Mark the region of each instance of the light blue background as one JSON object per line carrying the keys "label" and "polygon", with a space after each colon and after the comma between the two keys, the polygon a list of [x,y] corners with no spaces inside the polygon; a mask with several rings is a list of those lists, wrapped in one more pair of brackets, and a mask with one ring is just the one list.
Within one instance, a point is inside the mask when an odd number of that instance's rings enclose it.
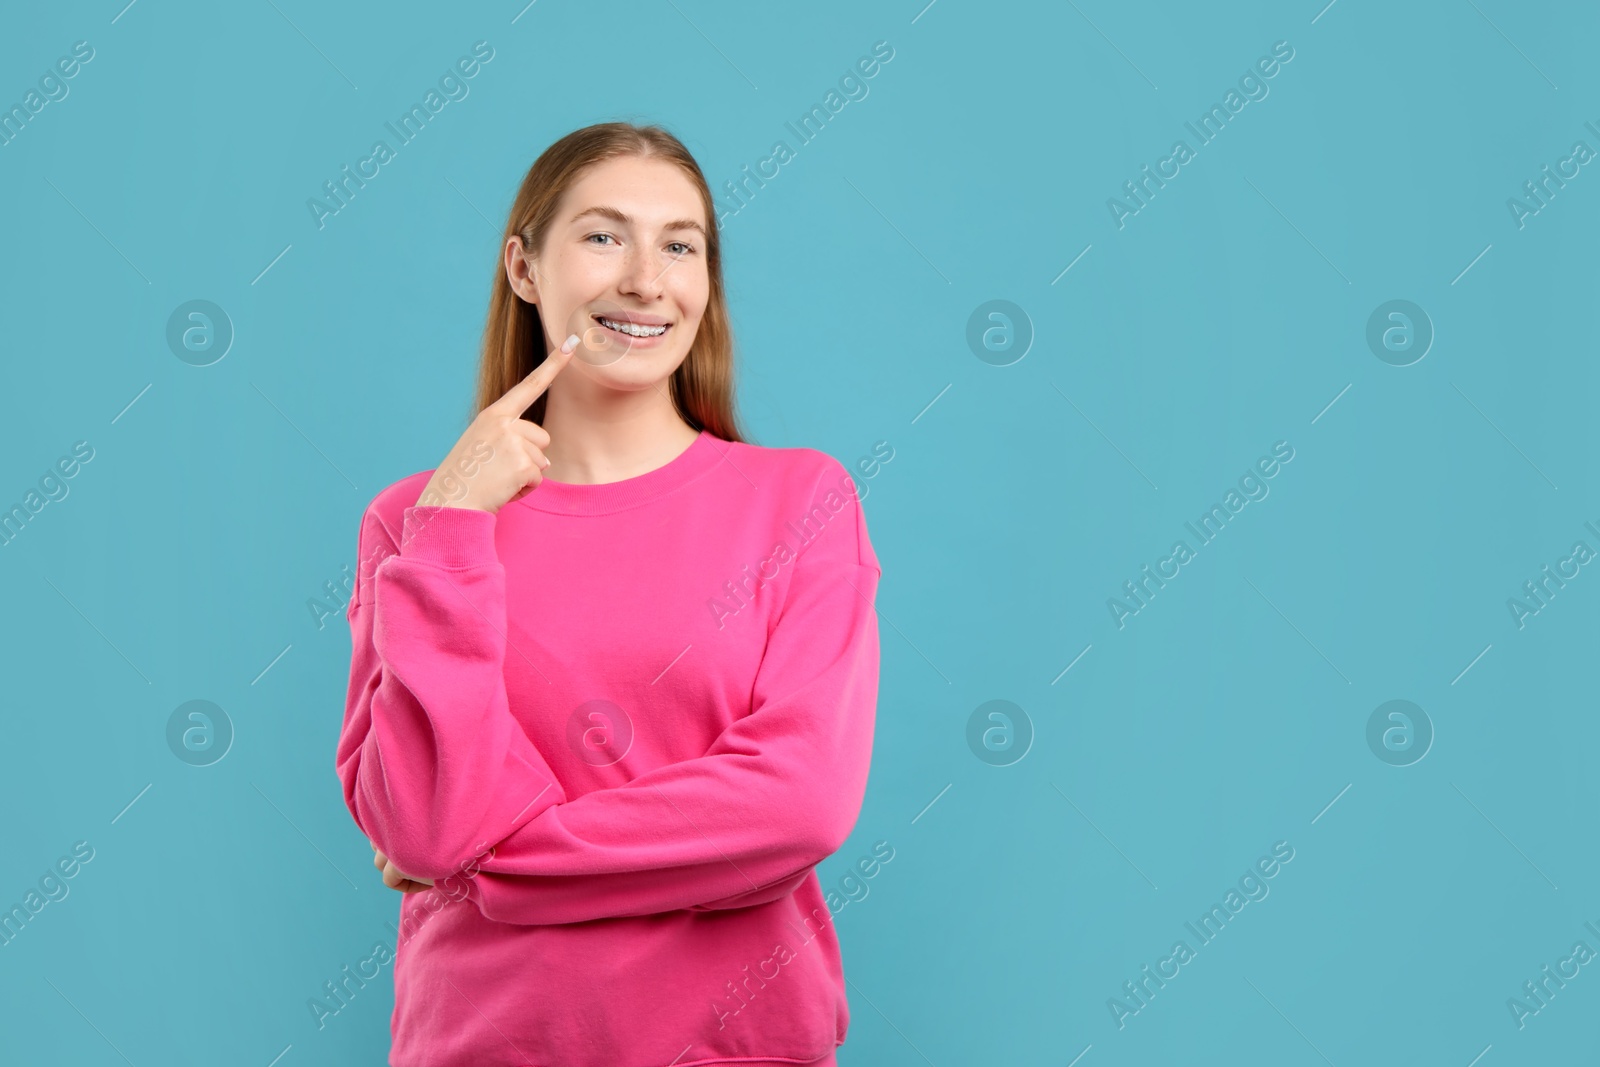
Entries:
{"label": "light blue background", "polygon": [[[0,903],[9,907],[78,839],[96,856],[0,955],[0,1040],[9,1063],[298,1065],[384,1062],[392,998],[386,974],[318,1032],[305,1001],[389,934],[400,898],[380,884],[332,772],[350,652],[342,614],[319,631],[305,603],[354,561],[359,512],[384,484],[436,464],[465,426],[499,228],[526,167],[565,132],[598,120],[661,121],[686,141],[716,189],[787,139],[797,156],[724,227],[743,413],[759,444],[821,448],[849,464],[886,440],[895,456],[868,485],[867,520],[881,562],[882,677],[873,776],[854,837],[818,870],[827,885],[884,839],[897,855],[838,916],[853,1017],[841,1064],[1445,1064],[1548,1064],[1593,1054],[1600,965],[1590,964],[1519,1030],[1505,1003],[1600,923],[1594,760],[1598,573],[1589,565],[1519,630],[1505,603],[1600,521],[1593,408],[1600,173],[1590,164],[1520,229],[1505,202],[1600,122],[1593,8],[1477,0],[1407,4],[879,4],[575,3],[323,6],[295,0],[227,5],[111,2],[17,7],[0,39],[0,102],[16,101],[78,39],[96,56],[0,155],[5,217],[3,507],[82,439],[96,456],[0,555],[6,701]],[[480,39],[496,58],[320,231],[304,204]],[[1295,459],[1122,630],[1105,604],[1281,439]],[[1121,1030],[1106,1005],[1279,840],[1296,858]],[[1121,230],[1105,205],[1282,39],[1295,58]],[[166,719],[191,698],[221,704],[238,732],[224,761],[195,769],[167,750]],[[202,369],[176,359],[163,338],[172,310],[196,298],[224,307],[237,333],[227,357]],[[1380,762],[1364,739],[1372,709],[1396,697],[1420,704],[1437,732],[1427,757],[1406,768]],[[1395,368],[1366,347],[1367,316],[1393,298],[1420,304],[1437,333],[1425,359]],[[1023,307],[1036,335],[1024,359],[994,367],[966,346],[968,316],[994,298]],[[968,717],[994,698],[1019,704],[1035,734],[1019,762],[991,767],[967,747]],[[881,39],[895,56],[809,145],[785,130]]]}

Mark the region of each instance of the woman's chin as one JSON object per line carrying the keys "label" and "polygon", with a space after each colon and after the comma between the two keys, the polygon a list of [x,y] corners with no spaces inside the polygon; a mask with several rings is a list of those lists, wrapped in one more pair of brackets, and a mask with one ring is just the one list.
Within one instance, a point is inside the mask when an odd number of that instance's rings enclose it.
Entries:
{"label": "woman's chin", "polygon": [[588,368],[588,376],[598,385],[619,391],[638,392],[653,388],[666,392],[671,374],[662,374],[657,366],[645,366],[631,353],[628,358],[611,365]]}

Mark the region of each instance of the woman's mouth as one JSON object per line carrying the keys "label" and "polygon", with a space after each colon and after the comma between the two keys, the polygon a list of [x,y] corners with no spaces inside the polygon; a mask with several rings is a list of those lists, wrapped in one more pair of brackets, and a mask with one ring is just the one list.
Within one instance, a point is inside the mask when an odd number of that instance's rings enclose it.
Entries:
{"label": "woman's mouth", "polygon": [[595,314],[594,319],[607,329],[632,338],[653,338],[662,336],[671,327],[670,323],[662,325],[651,326],[611,319]]}

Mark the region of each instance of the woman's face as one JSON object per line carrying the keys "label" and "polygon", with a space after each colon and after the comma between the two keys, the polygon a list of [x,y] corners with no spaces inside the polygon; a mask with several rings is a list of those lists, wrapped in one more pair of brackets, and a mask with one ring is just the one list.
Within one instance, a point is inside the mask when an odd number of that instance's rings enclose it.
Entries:
{"label": "woman's face", "polygon": [[576,374],[606,387],[632,392],[661,385],[686,358],[709,298],[704,209],[696,187],[677,165],[660,159],[625,157],[597,163],[566,191],[532,267],[524,266],[518,238],[509,243],[505,263],[513,286],[522,298],[538,305],[546,334],[547,353],[575,332],[582,340],[565,377]]}

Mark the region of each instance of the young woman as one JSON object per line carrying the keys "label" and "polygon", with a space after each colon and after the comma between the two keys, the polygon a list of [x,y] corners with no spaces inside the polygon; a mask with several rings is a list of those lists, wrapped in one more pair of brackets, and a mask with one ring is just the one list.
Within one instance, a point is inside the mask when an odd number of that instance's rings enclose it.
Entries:
{"label": "young woman", "polygon": [[365,510],[359,533],[358,586],[348,605],[354,654],[336,766],[351,815],[372,843],[385,883],[404,890],[395,956],[392,1067],[660,1067],[830,1065],[850,1022],[838,942],[814,866],[841,846],[857,821],[870,763],[878,685],[877,564],[852,476],[825,452],[746,444],[735,426],[731,343],[714,204],[701,170],[681,142],[661,128],[611,123],[582,128],[550,146],[527,173],[511,211],[485,332],[476,416],[440,465],[388,485]]}

